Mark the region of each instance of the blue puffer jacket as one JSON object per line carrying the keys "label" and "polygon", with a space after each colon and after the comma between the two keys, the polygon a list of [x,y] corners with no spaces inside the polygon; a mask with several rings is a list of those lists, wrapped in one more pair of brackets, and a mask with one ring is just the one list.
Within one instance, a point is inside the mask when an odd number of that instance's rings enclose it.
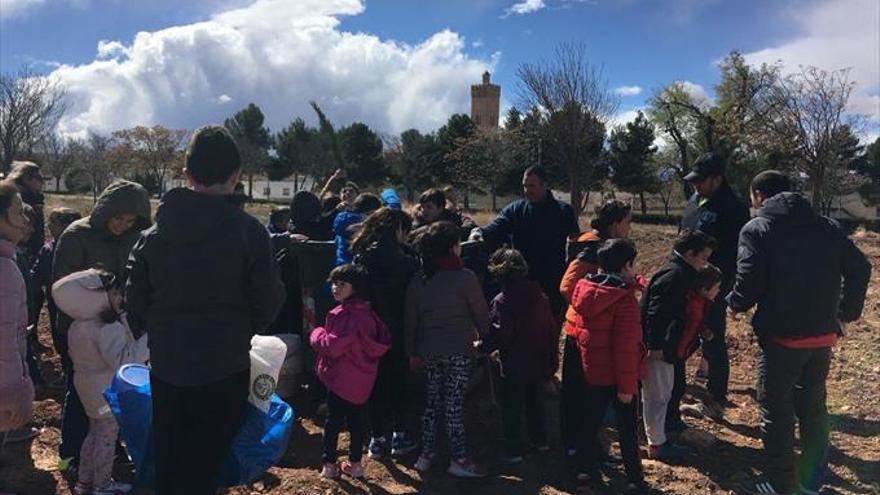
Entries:
{"label": "blue puffer jacket", "polygon": [[347,211],[343,211],[336,216],[333,226],[333,231],[335,236],[336,250],[336,266],[352,262],[353,258],[350,246],[352,234],[351,227],[356,224],[361,222],[365,218],[365,214]]}

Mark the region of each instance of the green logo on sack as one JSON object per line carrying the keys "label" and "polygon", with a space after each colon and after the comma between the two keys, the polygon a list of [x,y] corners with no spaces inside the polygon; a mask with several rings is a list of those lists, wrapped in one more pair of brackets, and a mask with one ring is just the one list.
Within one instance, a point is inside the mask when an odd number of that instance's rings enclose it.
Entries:
{"label": "green logo on sack", "polygon": [[276,387],[275,379],[271,376],[266,374],[262,374],[257,376],[253,383],[252,390],[255,396],[261,400],[268,400],[274,392]]}

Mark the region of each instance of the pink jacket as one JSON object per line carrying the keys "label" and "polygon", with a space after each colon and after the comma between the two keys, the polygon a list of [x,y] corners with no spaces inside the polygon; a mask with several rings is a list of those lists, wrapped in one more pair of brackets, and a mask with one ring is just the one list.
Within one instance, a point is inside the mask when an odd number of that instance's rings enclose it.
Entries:
{"label": "pink jacket", "polygon": [[34,391],[25,360],[26,347],[27,307],[25,281],[14,259],[15,246],[9,241],[0,239],[0,431],[18,428],[31,419]]}
{"label": "pink jacket", "polygon": [[368,302],[358,299],[350,299],[331,310],[327,315],[325,327],[317,327],[311,332],[310,341],[317,354],[316,371],[317,375],[329,390],[343,399],[354,404],[363,404],[368,400],[375,382],[380,357],[389,349],[391,341],[389,330],[372,309]]}

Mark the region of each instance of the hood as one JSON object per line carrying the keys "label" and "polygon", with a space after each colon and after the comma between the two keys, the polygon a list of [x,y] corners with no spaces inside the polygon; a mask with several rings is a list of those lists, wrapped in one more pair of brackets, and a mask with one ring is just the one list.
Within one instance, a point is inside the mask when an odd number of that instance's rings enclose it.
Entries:
{"label": "hood", "polygon": [[759,209],[757,215],[774,222],[778,222],[794,226],[798,226],[811,224],[817,221],[819,217],[807,200],[797,193],[785,192],[773,196],[765,200]]}
{"label": "hood", "polygon": [[294,194],[290,204],[291,216],[291,223],[295,225],[300,225],[315,221],[317,217],[321,214],[321,203],[318,197],[314,194],[308,191],[299,191]]}
{"label": "hood", "polygon": [[591,274],[586,279],[587,283],[585,287],[578,292],[578,313],[587,319],[597,317],[621,299],[631,294],[635,289],[628,285],[620,276],[613,274]]}
{"label": "hood", "polygon": [[211,235],[217,235],[223,223],[241,212],[228,199],[226,195],[215,196],[196,192],[187,188],[176,188],[165,194],[157,210],[156,221],[159,234],[173,243],[182,244],[194,243],[202,240]]}
{"label": "hood", "polygon": [[350,312],[357,321],[364,321],[370,319],[375,321],[377,331],[375,338],[367,337],[361,329],[365,326],[359,325],[359,333],[361,347],[364,353],[369,356],[378,358],[387,352],[391,345],[390,334],[387,328],[381,320],[373,313],[370,303],[359,298],[353,298],[342,303],[341,307],[346,311]]}
{"label": "hood", "polygon": [[390,208],[398,210],[402,208],[401,200],[398,194],[394,189],[390,188],[386,188],[381,192],[380,197],[384,205]]}
{"label": "hood", "polygon": [[108,234],[107,223],[112,217],[122,214],[133,214],[137,216],[133,230],[141,231],[151,226],[151,209],[148,192],[139,184],[124,180],[119,180],[110,184],[101,194],[91,212],[89,222],[92,227]]}
{"label": "hood", "polygon": [[103,311],[110,309],[110,305],[107,293],[104,289],[97,270],[89,269],[70,274],[55,282],[52,287],[52,296],[58,308],[75,320],[88,319],[97,319]]}

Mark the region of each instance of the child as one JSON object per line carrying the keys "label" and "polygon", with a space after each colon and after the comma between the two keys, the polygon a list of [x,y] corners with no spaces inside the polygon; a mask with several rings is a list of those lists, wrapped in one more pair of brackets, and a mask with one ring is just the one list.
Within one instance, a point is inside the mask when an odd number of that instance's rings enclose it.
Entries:
{"label": "child", "polygon": [[636,279],[633,265],[637,252],[633,243],[625,239],[612,239],[602,244],[597,253],[599,265],[598,273],[578,281],[572,296],[572,306],[577,313],[577,342],[581,355],[585,380],[584,399],[586,415],[578,450],[583,466],[578,478],[600,486],[602,482],[595,446],[603,417],[610,403],[614,406],[620,445],[628,481],[627,493],[641,493],[647,490],[638,450],[636,429],[638,382],[645,374],[644,362],[645,352],[641,339],[641,328],[636,294],[642,287]]}
{"label": "child", "polygon": [[74,491],[78,494],[108,495],[129,492],[131,485],[116,482],[111,478],[118,430],[118,426],[102,393],[111,383],[114,375],[120,366],[127,363],[143,363],[148,359],[147,336],[135,340],[122,311],[123,299],[121,288],[115,276],[105,270],[89,269],[70,274],[53,284],[53,296],[59,309],[74,319],[68,331],[69,351],[75,372],[74,384],[89,420],[88,433],[82,445],[79,457],[78,479]]}
{"label": "child", "polygon": [[411,368],[416,369],[423,365],[426,372],[426,404],[422,419],[423,433],[422,452],[415,466],[419,471],[428,471],[434,459],[436,418],[439,409],[443,408],[452,457],[448,470],[449,474],[459,477],[471,478],[486,476],[467,455],[463,417],[464,396],[470,373],[475,334],[484,335],[489,327],[488,307],[475,274],[464,267],[461,258],[460,229],[451,223],[441,221],[428,226],[419,239],[418,245],[423,259],[423,271],[412,278],[407,289],[406,302],[406,346]]}
{"label": "child", "polygon": [[267,229],[270,234],[287,234],[291,216],[290,208],[285,206],[277,206],[272,208],[267,225]]}
{"label": "child", "polygon": [[423,192],[419,198],[419,200],[414,217],[413,230],[416,231],[422,230],[429,225],[439,221],[446,221],[452,223],[461,230],[462,240],[466,240],[470,232],[476,225],[471,219],[454,210],[447,209],[447,195],[441,190],[432,188]]}
{"label": "child", "polygon": [[[51,293],[52,277],[52,266],[57,240],[68,226],[75,221],[82,218],[78,211],[68,208],[56,208],[51,211],[48,218],[48,227],[52,238],[47,240],[38,253],[35,262],[30,270],[37,288],[37,308],[42,307],[42,300],[46,301],[53,343],[56,353],[60,355],[63,360],[67,361],[67,341],[59,332],[57,321],[58,316],[56,307]],[[59,378],[59,382],[63,384],[63,375]],[[63,369],[70,366],[64,364]]]}
{"label": "child", "polygon": [[25,281],[15,261],[15,246],[24,239],[28,221],[23,212],[23,204],[17,188],[9,181],[0,182],[0,313],[2,317],[0,321],[0,446],[7,438],[7,434],[25,425],[31,418],[33,409],[34,387],[29,375],[26,360],[27,298]]}
{"label": "child", "polygon": [[[366,273],[363,268],[349,264],[336,267],[329,275],[333,297],[340,304],[327,314],[325,327],[317,327],[311,334],[310,341],[317,353],[316,374],[327,389],[327,404],[329,412],[325,425],[322,477],[337,478],[340,470],[351,477],[361,478],[364,474],[361,462],[364,436],[363,413],[376,379],[380,357],[390,349],[390,333],[365,299]],[[343,423],[347,424],[350,435],[349,459],[337,468],[337,439]]]}
{"label": "child", "polygon": [[368,193],[364,193],[357,196],[351,205],[351,209],[339,212],[336,216],[333,225],[333,229],[335,237],[336,251],[336,266],[352,262],[353,257],[350,244],[353,233],[353,227],[364,220],[369,214],[382,207],[381,199],[376,195]]}
{"label": "child", "polygon": [[[695,352],[701,341],[708,342],[712,340],[713,335],[707,324],[707,314],[712,304],[719,294],[723,277],[721,270],[712,264],[708,264],[698,272],[694,282],[694,286],[688,294],[686,310],[686,320],[682,336],[677,349],[677,358],[684,362]],[[723,409],[712,406],[712,401],[706,401],[697,406],[697,411],[701,414],[717,420],[723,416]]]}
{"label": "child", "polygon": [[548,450],[541,393],[542,385],[555,373],[558,363],[558,328],[547,298],[537,282],[527,279],[528,267],[520,252],[513,249],[499,249],[490,257],[488,269],[491,274],[502,286],[502,290],[491,303],[491,327],[481,346],[485,353],[499,348],[501,354],[502,376],[503,424],[505,443],[505,462],[515,463],[522,462],[523,448],[520,441],[520,420],[524,407],[529,436],[533,446],[541,453]]}
{"label": "child", "polygon": [[677,352],[688,320],[688,295],[694,286],[698,271],[705,267],[715,245],[715,239],[699,231],[684,230],[676,240],[672,257],[653,277],[642,299],[643,336],[649,352],[648,367],[648,377],[643,385],[643,413],[650,457],[662,460],[672,460],[682,456],[686,452],[667,441],[667,434],[677,434],[688,427],[680,418],[679,405],[684,392],[685,380],[684,362]]}

